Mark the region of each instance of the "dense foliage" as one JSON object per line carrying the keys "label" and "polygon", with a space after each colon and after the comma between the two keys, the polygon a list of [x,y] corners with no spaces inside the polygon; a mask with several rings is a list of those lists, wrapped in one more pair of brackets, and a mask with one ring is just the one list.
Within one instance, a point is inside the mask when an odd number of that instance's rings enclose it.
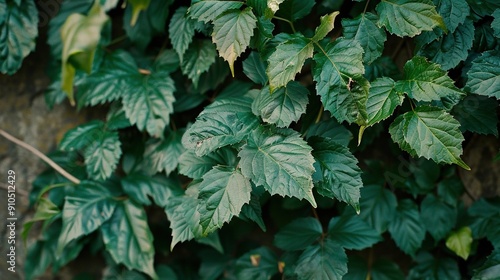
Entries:
{"label": "dense foliage", "polygon": [[[478,198],[470,205],[463,202],[466,190],[457,175],[458,168],[471,169],[462,158],[464,140],[475,133],[498,136],[498,100],[500,96],[500,2],[493,0],[308,0],[184,1],[162,0],[81,0],[63,1],[48,27],[53,82],[45,94],[49,107],[67,100],[79,109],[86,107],[102,112],[102,118],[81,125],[67,132],[51,158],[80,181],[75,184],[51,169],[39,175],[34,184],[30,202],[37,207],[35,217],[25,225],[25,236],[35,222],[43,222],[42,234],[29,249],[25,272],[29,280],[50,268],[55,272],[86,251],[105,260],[104,279],[257,279],[404,279],[496,279],[500,273],[500,200]],[[35,0],[0,0],[0,71],[11,75],[19,69],[23,58],[34,49],[38,20]]]}

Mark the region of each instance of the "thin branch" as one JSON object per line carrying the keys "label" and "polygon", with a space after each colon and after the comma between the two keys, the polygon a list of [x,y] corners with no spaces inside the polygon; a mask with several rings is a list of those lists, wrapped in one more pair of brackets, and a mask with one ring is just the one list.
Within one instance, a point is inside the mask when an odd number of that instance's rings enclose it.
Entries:
{"label": "thin branch", "polygon": [[368,0],[364,8],[363,13],[364,14],[365,14],[368,6],[370,2],[370,0]]}
{"label": "thin branch", "polygon": [[80,184],[80,180],[72,175],[70,174],[61,167],[56,163],[35,148],[28,144],[14,137],[8,133],[1,129],[0,130],[0,134],[8,140],[29,151],[36,156],[42,160],[63,176],[67,179],[76,184]]}
{"label": "thin branch", "polygon": [[315,120],[315,124],[319,123],[321,120],[323,114],[324,108],[322,104],[321,107]]}
{"label": "thin branch", "polygon": [[273,18],[289,23],[289,25],[290,25],[293,32],[294,33],[296,33],[296,31],[294,27],[293,22],[287,19],[281,17],[275,16],[273,16]]}

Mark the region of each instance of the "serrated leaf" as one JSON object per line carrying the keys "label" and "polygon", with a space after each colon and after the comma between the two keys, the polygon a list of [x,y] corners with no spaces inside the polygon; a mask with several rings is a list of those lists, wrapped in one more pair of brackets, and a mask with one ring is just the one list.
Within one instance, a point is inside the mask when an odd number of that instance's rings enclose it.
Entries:
{"label": "serrated leaf", "polygon": [[84,155],[86,170],[89,177],[98,180],[104,180],[110,177],[115,170],[122,153],[118,132],[116,131],[108,132],[110,131],[102,131],[86,149],[85,147]]}
{"label": "serrated leaf", "polygon": [[340,280],[347,272],[347,257],[344,251],[344,249],[336,245],[333,241],[326,239],[325,241],[319,244],[310,246],[302,253],[297,262],[297,265],[295,271],[299,279],[316,279],[320,280],[325,279],[332,280]]}
{"label": "serrated leaf", "polygon": [[472,48],[474,36],[474,26],[472,20],[467,20],[458,26],[454,32],[451,32],[425,46],[416,53],[423,56],[424,56],[441,65],[442,70],[448,70],[457,66],[461,62],[468,58],[468,51]]}
{"label": "serrated leaf", "polygon": [[264,232],[266,231],[266,227],[262,217],[262,210],[259,196],[253,193],[252,191],[251,195],[251,199],[249,203],[244,205],[243,204],[239,218],[245,220],[249,220],[253,221],[258,224],[258,225]]}
{"label": "serrated leaf", "polygon": [[143,208],[130,200],[125,200],[117,206],[111,218],[101,226],[101,232],[106,249],[110,254],[116,263],[125,265],[129,269],[135,269],[147,274],[154,279],[158,279],[153,266],[155,251],[153,244],[153,236],[148,225],[146,212]]}
{"label": "serrated leaf", "polygon": [[404,97],[400,91],[399,93],[395,87],[395,83],[392,79],[387,77],[383,77],[375,80],[371,84],[366,104],[368,119],[367,125],[370,126],[375,124],[381,121],[386,119],[392,115],[396,107],[401,105],[404,101]]}
{"label": "serrated leaf", "polygon": [[185,147],[196,151],[196,155],[201,156],[205,155],[222,147],[229,145],[236,144],[248,136],[248,133],[258,126],[259,122],[257,118],[251,111],[251,105],[252,99],[247,97],[232,98],[217,100],[204,109],[197,118],[195,123],[187,129],[182,138],[182,142]]}
{"label": "serrated leaf", "polygon": [[304,0],[287,0],[280,4],[279,9],[276,14],[281,17],[291,20],[292,22],[302,18],[310,14],[312,9],[316,3],[315,4],[315,0],[302,1]]}
{"label": "serrated leaf", "polygon": [[83,124],[66,132],[64,136],[59,144],[59,150],[65,151],[82,150],[94,141],[97,140],[98,136],[101,134],[104,127],[104,123],[102,121],[94,120],[84,124]]}
{"label": "serrated leaf", "polygon": [[467,74],[468,79],[466,85],[466,89],[467,89],[474,93],[500,99],[500,57],[498,51],[488,51],[483,53],[472,61],[472,65]]}
{"label": "serrated leaf", "polygon": [[453,109],[452,113],[455,118],[460,122],[462,131],[469,131],[480,134],[490,134],[498,136],[498,128],[497,130],[498,121],[497,114],[498,102],[490,98],[474,94],[471,94],[460,101]]}
{"label": "serrated leaf", "polygon": [[394,218],[398,202],[395,195],[390,191],[378,185],[370,185],[368,186],[364,186],[361,190],[360,208],[362,209],[359,216],[368,223],[371,227],[376,229],[380,233],[385,232],[389,224]]}
{"label": "serrated leaf", "polygon": [[317,94],[321,96],[321,99],[325,109],[331,112],[339,122],[347,121],[350,123],[355,122],[361,125],[366,121],[366,99],[368,95],[369,85],[368,81],[362,76],[364,69],[362,57],[363,50],[356,41],[339,38],[329,44],[314,56],[314,60],[316,64],[313,68],[313,79],[317,82],[316,86]]}
{"label": "serrated leaf", "polygon": [[437,12],[443,17],[443,20],[449,32],[454,32],[457,27],[464,22],[466,18],[470,13],[469,5],[467,4],[466,0],[433,0],[436,5]]}
{"label": "serrated leaf", "polygon": [[494,32],[492,33],[498,38],[500,38],[500,8],[496,10],[495,11],[492,15],[494,18],[494,19],[491,24],[491,28],[492,28]]}
{"label": "serrated leaf", "polygon": [[192,41],[195,33],[195,21],[187,17],[187,7],[180,7],[175,11],[169,24],[169,37],[172,43],[173,48],[177,53],[179,55],[180,61],[183,61],[183,56],[188,47]]}
{"label": "serrated leaf", "polygon": [[62,57],[62,73],[61,79],[62,83],[61,87],[67,94],[71,104],[75,103],[73,95],[73,82],[76,71],[76,69],[80,69],[90,73],[96,49],[101,37],[100,34],[104,25],[109,19],[105,12],[96,1],[87,16],[79,14],[71,14],[66,20],[64,24],[61,28],[61,36],[63,44]]}
{"label": "serrated leaf", "polygon": [[173,113],[173,104],[175,100],[174,93],[175,89],[173,80],[169,77],[165,77],[159,73],[153,73],[150,75],[146,75],[134,82],[130,89],[135,90],[123,96],[122,102],[127,117],[131,123],[136,125],[138,129],[145,130],[152,136],[158,137],[162,134],[164,129],[170,123],[170,113]]}
{"label": "serrated leaf", "polygon": [[[330,14],[325,15],[320,18],[320,25],[316,27],[314,36],[312,38],[313,41],[318,42],[324,38],[328,35],[328,33],[332,31],[334,27],[334,23],[336,16],[340,13],[337,11]],[[308,1],[304,1],[302,2],[306,2]]]}
{"label": "serrated leaf", "polygon": [[144,153],[144,165],[147,168],[146,172],[153,174],[157,172],[164,172],[168,175],[177,168],[179,162],[179,158],[185,150],[181,141],[185,129],[174,131],[170,131],[165,139],[151,139],[147,141]]}
{"label": "serrated leaf", "polygon": [[195,88],[198,86],[198,82],[202,74],[210,69],[210,67],[215,61],[216,55],[216,51],[214,45],[210,41],[206,40],[195,40],[186,51],[184,54],[184,57],[181,63],[181,69],[183,74],[188,76],[192,81]]}
{"label": "serrated leaf", "polygon": [[295,79],[295,75],[301,71],[302,67],[307,59],[312,57],[314,48],[312,42],[303,36],[298,34],[294,34],[289,36],[286,40],[278,45],[268,59],[268,66],[266,72],[269,78],[269,83],[271,92],[286,85],[290,81]]}
{"label": "serrated leaf", "polygon": [[432,194],[428,194],[425,198],[421,203],[420,208],[421,213],[421,217],[425,226],[427,230],[432,236],[436,242],[440,241],[442,239],[454,228],[457,221],[457,214],[456,210],[446,204],[438,199]]}
{"label": "serrated leaf", "polygon": [[199,193],[198,198],[200,202],[197,210],[200,214],[200,224],[203,229],[203,234],[206,235],[222,227],[224,223],[228,223],[234,216],[238,216],[244,204],[250,202],[250,193],[252,189],[250,181],[243,176],[240,171],[236,170],[232,167],[217,166],[203,176],[203,180],[199,186]]}
{"label": "serrated leaf", "polygon": [[391,222],[389,223],[388,230],[396,244],[401,250],[407,254],[412,255],[420,248],[425,236],[425,229],[422,225],[423,223],[417,206],[413,201],[406,199],[400,201],[395,215]]}
{"label": "serrated leaf", "polygon": [[21,67],[23,59],[32,51],[35,49],[35,40],[38,35],[38,23],[39,19],[36,6],[34,0],[23,0],[19,6],[12,3],[3,1],[0,4],[0,38],[3,38],[0,42],[0,72],[4,74],[12,75]]}
{"label": "serrated leaf", "polygon": [[390,126],[389,129],[390,134],[393,141],[398,144],[400,148],[408,153],[413,157],[417,157],[417,153],[409,144],[405,139],[405,135],[408,128],[407,115],[399,115]]}
{"label": "serrated leaf", "polygon": [[127,0],[127,4],[128,2],[132,7],[132,17],[130,23],[131,26],[134,26],[136,23],[140,12],[146,10],[148,7],[151,1],[152,0]]}
{"label": "serrated leaf", "polygon": [[267,83],[268,79],[266,72],[266,65],[257,52],[251,52],[247,59],[243,63],[243,71],[247,77],[255,83],[263,85]]}
{"label": "serrated leaf", "polygon": [[65,198],[64,207],[62,211],[62,218],[63,224],[57,247],[57,251],[61,253],[66,245],[71,241],[84,235],[89,234],[99,228],[112,216],[117,206],[117,202],[110,191],[106,186],[90,181],[84,181],[79,185],[70,193]]}
{"label": "serrated leaf", "polygon": [[300,118],[300,116],[306,112],[306,107],[308,103],[308,97],[309,91],[298,82],[292,81],[287,84],[285,88],[280,88],[271,94],[269,88],[270,87],[264,87],[253,101],[252,106],[252,110],[254,114],[261,117],[264,122],[274,124],[279,127],[288,127],[293,122],[297,122]]}
{"label": "serrated leaf", "polygon": [[344,18],[342,21],[343,33],[346,39],[352,39],[357,41],[364,50],[363,58],[364,64],[371,64],[376,59],[382,55],[384,44],[387,39],[385,31],[376,25],[378,18],[378,16],[372,13],[363,13],[353,19]]}
{"label": "serrated leaf", "polygon": [[391,33],[401,37],[413,37],[419,34],[423,31],[431,31],[434,27],[438,26],[446,31],[446,26],[441,16],[437,12],[431,0],[383,0],[376,6],[376,10],[379,15],[378,26],[383,26]]}
{"label": "serrated leaf", "polygon": [[266,247],[261,247],[250,251],[246,253],[237,259],[234,265],[235,269],[235,273],[236,279],[246,280],[263,279],[271,279],[274,274],[278,273],[278,259],[273,251]]}
{"label": "serrated leaf", "polygon": [[276,234],[274,238],[274,245],[279,248],[288,251],[303,250],[317,241],[321,236],[323,232],[322,225],[317,219],[310,217],[307,218],[302,218],[296,219],[279,230]]}
{"label": "serrated leaf", "polygon": [[423,252],[418,255],[415,259],[417,264],[411,268],[407,279],[412,280],[429,279],[429,280],[452,279],[460,279],[460,273],[459,268],[457,262],[453,259],[447,257],[443,257],[435,258],[431,254],[427,252]]}
{"label": "serrated leaf", "polygon": [[494,0],[485,0],[479,1],[467,0],[467,2],[474,13],[475,12],[478,16],[482,17],[491,15],[496,9],[500,8],[500,3]]}
{"label": "serrated leaf", "polygon": [[219,16],[225,12],[232,9],[239,9],[244,3],[240,1],[231,1],[209,0],[203,0],[197,2],[190,6],[188,10],[189,16],[203,22],[207,23],[214,20]]}
{"label": "serrated leaf", "polygon": [[428,61],[424,58],[419,56],[415,56],[405,64],[404,69],[405,74],[403,80],[396,83],[397,90],[407,93],[409,97],[419,101],[424,101],[428,102],[445,99],[455,105],[464,96],[463,92],[455,86],[453,80],[449,77],[445,71],[441,69],[439,65]]}
{"label": "serrated leaf", "polygon": [[219,52],[219,56],[223,57],[228,62],[233,78],[234,76],[234,63],[239,56],[246,50],[250,43],[250,39],[253,35],[257,20],[250,7],[246,9],[242,11],[238,10],[230,10],[216,18],[214,22],[214,27],[212,35],[212,40],[216,45]]}
{"label": "serrated leaf", "polygon": [[120,181],[124,191],[130,198],[143,205],[151,205],[150,197],[152,198],[157,206],[166,207],[170,198],[174,196],[178,196],[182,194],[182,190],[179,185],[172,179],[160,176],[156,176],[152,177],[145,174],[136,173],[129,174]]}
{"label": "serrated leaf", "polygon": [[308,139],[314,136],[318,136],[331,139],[331,140],[336,142],[342,145],[348,147],[349,143],[353,138],[352,133],[345,127],[332,118],[314,124],[309,128],[307,132],[306,137]]}
{"label": "serrated leaf", "polygon": [[213,166],[219,165],[232,166],[236,166],[238,160],[237,157],[236,152],[233,148],[225,147],[217,150],[204,156],[197,156],[194,150],[187,150],[180,156],[179,161],[179,173],[187,176],[194,179],[201,179],[205,173],[211,170]]}
{"label": "serrated leaf", "polygon": [[462,148],[461,144],[464,139],[462,134],[459,129],[460,124],[448,113],[440,109],[431,107],[417,107],[414,111],[408,112],[404,114],[405,122],[403,129],[404,140],[413,151],[419,156],[433,160],[437,163],[441,163],[456,164],[467,170],[471,170],[460,157],[462,153]]}
{"label": "serrated leaf", "polygon": [[370,247],[383,240],[380,234],[358,216],[352,215],[343,215],[345,216],[335,217],[330,220],[328,227],[329,238],[337,244],[346,249],[353,250],[362,250]]}
{"label": "serrated leaf", "polygon": [[357,165],[358,161],[351,153],[347,147],[327,138],[313,137],[308,140],[313,149],[312,155],[314,156],[315,160],[314,166],[316,170],[312,177],[316,183],[316,188],[319,194],[330,198],[334,197],[339,200],[348,203],[358,212],[360,211],[359,205],[360,191],[363,185],[361,178],[361,171]]}
{"label": "serrated leaf", "polygon": [[312,191],[313,185],[311,176],[314,171],[313,163],[314,159],[311,154],[312,149],[300,136],[296,131],[289,129],[281,129],[260,126],[253,130],[247,142],[241,149],[238,155],[241,159],[239,165],[244,176],[251,179],[258,186],[263,186],[271,195],[278,194],[282,196],[289,196],[308,200],[314,208],[316,205]]}
{"label": "serrated leaf", "polygon": [[184,195],[179,197],[174,197],[169,200],[165,211],[170,222],[170,227],[172,230],[172,240],[170,250],[174,248],[177,243],[187,241],[197,237],[201,237],[201,226],[199,225],[200,215],[196,210],[198,203],[196,197],[193,197]]}
{"label": "serrated leaf", "polygon": [[24,221],[22,230],[21,235],[22,239],[25,244],[29,234],[30,230],[35,222],[44,221],[44,224],[42,230],[45,230],[47,225],[49,225],[54,218],[61,213],[61,210],[50,200],[44,197],[40,197],[37,202],[36,209],[33,217]]}
{"label": "serrated leaf", "polygon": [[446,242],[446,247],[455,253],[466,261],[471,251],[471,246],[473,241],[472,232],[469,227],[463,227],[452,233],[447,239]]}

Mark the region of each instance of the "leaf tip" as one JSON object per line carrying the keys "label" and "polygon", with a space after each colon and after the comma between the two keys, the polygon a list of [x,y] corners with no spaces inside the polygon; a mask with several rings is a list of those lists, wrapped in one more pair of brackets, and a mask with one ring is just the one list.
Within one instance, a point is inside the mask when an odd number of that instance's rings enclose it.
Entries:
{"label": "leaf tip", "polygon": [[360,126],[359,132],[358,135],[358,146],[360,146],[362,139],[363,134],[365,130],[368,127],[364,126]]}

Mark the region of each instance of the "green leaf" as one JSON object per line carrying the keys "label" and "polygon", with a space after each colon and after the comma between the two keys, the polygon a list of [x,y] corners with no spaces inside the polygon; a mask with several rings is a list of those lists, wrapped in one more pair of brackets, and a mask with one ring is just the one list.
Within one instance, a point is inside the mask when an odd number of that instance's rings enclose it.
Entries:
{"label": "green leaf", "polygon": [[288,251],[303,250],[314,243],[319,240],[322,235],[323,231],[321,223],[317,219],[310,217],[306,218],[299,218],[294,220],[290,223],[285,226],[278,231],[274,238],[274,245],[279,248]]}
{"label": "green leaf", "polygon": [[454,32],[457,27],[464,22],[466,18],[470,13],[469,5],[467,4],[466,0],[435,0],[433,1],[436,5],[437,12],[443,17],[443,20],[449,32]]}
{"label": "green leaf", "polygon": [[473,12],[475,12],[478,16],[482,17],[491,15],[496,9],[500,8],[500,3],[494,0],[485,0],[479,1],[467,0],[468,3]]}
{"label": "green leaf", "polygon": [[321,96],[321,99],[325,109],[331,112],[339,122],[347,121],[350,123],[355,122],[362,125],[367,118],[365,105],[368,94],[369,84],[362,76],[364,69],[362,58],[363,50],[356,41],[340,38],[329,44],[314,56],[314,60],[316,64],[313,68],[313,79],[317,82],[316,86],[317,94]]}
{"label": "green leaf", "polygon": [[370,64],[382,55],[384,44],[387,39],[385,31],[377,26],[378,16],[372,13],[363,13],[353,19],[343,18],[342,20],[343,33],[346,39],[352,39],[357,41],[364,50],[363,60],[365,64]]}
{"label": "green leaf", "polygon": [[243,176],[240,171],[236,170],[232,167],[217,166],[203,176],[203,180],[199,186],[199,193],[198,198],[200,202],[197,210],[200,214],[200,223],[203,229],[203,234],[206,235],[222,227],[224,223],[228,223],[234,216],[238,216],[244,204],[250,202],[250,193],[252,189],[250,181]]}
{"label": "green leaf", "polygon": [[244,3],[240,1],[231,1],[209,0],[202,0],[191,5],[188,10],[189,16],[203,22],[207,23],[214,20],[222,14],[227,11],[233,9],[239,9]]}
{"label": "green leaf", "polygon": [[24,221],[23,228],[21,234],[22,240],[26,243],[30,230],[34,224],[36,222],[40,221],[44,221],[43,229],[45,230],[47,225],[59,214],[61,213],[61,210],[50,200],[42,196],[37,202],[36,210],[34,216],[28,220]]}
{"label": "green leaf", "polygon": [[268,67],[266,72],[269,78],[270,91],[273,92],[277,89],[286,85],[290,81],[295,79],[295,75],[301,71],[302,67],[307,59],[312,57],[314,48],[312,42],[303,36],[298,34],[290,35],[287,40],[279,44],[275,49],[275,50],[268,59]]}
{"label": "green leaf", "polygon": [[160,176],[156,176],[152,177],[145,174],[137,173],[132,173],[121,179],[121,184],[125,193],[133,200],[143,205],[151,205],[150,197],[152,198],[157,206],[166,207],[170,198],[174,196],[178,196],[182,194],[182,190],[177,182],[172,179]]}
{"label": "green leaf", "polygon": [[428,194],[425,198],[421,203],[420,207],[421,211],[421,217],[425,226],[427,230],[432,236],[436,242],[437,242],[446,237],[449,232],[454,228],[457,221],[457,211],[443,202],[438,199],[432,194]]}
{"label": "green leaf", "polygon": [[64,24],[61,28],[61,36],[63,44],[62,57],[62,88],[67,94],[71,104],[74,104],[73,89],[73,82],[76,71],[76,69],[80,69],[90,73],[96,49],[101,37],[101,31],[105,24],[109,19],[105,12],[96,1],[87,16],[79,14],[71,14],[66,20]]}
{"label": "green leaf", "polygon": [[[311,38],[314,42],[318,42],[326,37],[334,28],[334,23],[336,16],[340,13],[337,11],[330,14],[322,16],[320,19],[320,25],[316,27],[315,33],[313,37]],[[303,1],[306,2],[308,1]]]}
{"label": "green leaf", "polygon": [[279,9],[279,5],[283,3],[286,0],[267,0],[267,4],[266,17],[271,18]]}
{"label": "green leaf", "polygon": [[125,265],[129,269],[135,269],[145,273],[154,279],[158,279],[153,266],[155,251],[153,244],[153,236],[148,225],[146,213],[143,208],[130,200],[125,200],[117,206],[110,220],[103,224],[101,228],[102,237],[107,250],[110,254],[116,263]]}
{"label": "green leaf", "polygon": [[296,131],[289,129],[279,129],[271,127],[264,127],[260,126],[254,130],[248,139],[248,141],[241,149],[238,155],[241,159],[239,165],[244,176],[251,179],[258,186],[263,186],[271,195],[278,194],[282,196],[289,196],[308,200],[316,208],[316,203],[312,192],[313,184],[311,176],[314,171],[313,163],[314,159],[311,154],[312,149],[300,136]]}
{"label": "green leaf", "polygon": [[315,170],[313,178],[316,183],[316,188],[319,194],[326,197],[332,198],[334,197],[339,200],[350,204],[358,213],[360,210],[359,206],[360,190],[363,185],[361,178],[361,171],[357,165],[358,161],[351,153],[347,147],[332,140],[327,138],[313,137],[308,140],[313,149],[312,154],[316,160],[314,164]]}
{"label": "green leaf", "polygon": [[265,85],[268,80],[266,73],[266,65],[257,52],[251,52],[247,59],[243,63],[243,71],[247,77],[255,83]]}
{"label": "green leaf", "polygon": [[164,172],[168,175],[177,168],[179,162],[179,158],[185,150],[181,141],[184,129],[174,131],[170,131],[165,139],[151,139],[147,141],[144,153],[144,165],[146,168],[148,173],[153,174],[157,172]]}
{"label": "green leaf", "polygon": [[453,259],[445,257],[434,258],[431,254],[427,252],[423,252],[418,255],[415,259],[417,265],[413,267],[410,271],[407,279],[412,280],[428,279],[429,280],[452,279],[460,279],[460,271],[457,262]]}
{"label": "green leaf", "polygon": [[467,259],[471,251],[471,246],[473,241],[471,228],[467,227],[462,227],[456,231],[452,232],[450,236],[446,239],[446,247],[452,251],[465,260]]}
{"label": "green leaf", "polygon": [[328,227],[329,238],[333,241],[346,249],[353,250],[362,250],[370,247],[383,240],[380,234],[358,216],[354,215],[343,215],[345,216],[335,217],[330,220]]}
{"label": "green leaf", "polygon": [[490,134],[498,136],[498,128],[497,130],[498,121],[497,114],[498,102],[490,98],[474,94],[470,94],[459,102],[453,109],[452,113],[456,119],[460,122],[462,131],[469,131],[480,134]]}
{"label": "green leaf", "polygon": [[201,75],[209,70],[211,65],[215,62],[216,55],[216,51],[214,45],[210,41],[206,40],[195,40],[187,50],[184,54],[184,57],[181,63],[181,69],[183,74],[188,76],[192,80],[193,84],[196,88]]}
{"label": "green leaf", "polygon": [[404,98],[401,92],[397,91],[394,80],[388,77],[382,77],[384,78],[379,78],[372,82],[369,92],[366,104],[368,119],[367,125],[370,126],[388,118],[393,114],[396,107],[402,105]]}
{"label": "green leaf", "polygon": [[474,274],[472,278],[474,280],[494,280],[499,277],[498,276],[500,273],[500,252],[497,248],[497,250],[493,251],[486,261],[482,266],[475,270]]}
{"label": "green leaf", "polygon": [[378,58],[371,64],[365,66],[365,72],[364,77],[371,81],[372,81],[378,78],[385,77],[389,77],[393,79],[399,79],[402,74],[399,69],[391,58],[387,56],[383,56]]}
{"label": "green leaf", "polygon": [[106,128],[109,130],[116,130],[130,127],[131,126],[130,122],[127,118],[123,109],[123,108],[119,102],[114,102],[111,106],[106,117],[107,122],[106,123]]}
{"label": "green leaf", "polygon": [[349,143],[353,138],[352,134],[349,130],[332,118],[314,124],[307,130],[306,138],[310,138],[314,136],[318,136],[331,139],[331,140],[336,142],[342,145],[347,147]]}
{"label": "green leaf", "polygon": [[493,29],[493,34],[498,38],[500,38],[500,8],[496,10],[495,11],[492,15],[494,18],[494,19],[491,24],[491,28]]}
{"label": "green leaf", "polygon": [[233,78],[234,76],[234,63],[239,56],[246,50],[250,43],[250,39],[253,35],[257,20],[250,7],[242,11],[238,10],[231,10],[226,12],[215,19],[212,37],[213,42],[215,43],[219,52],[219,56],[223,57],[228,62]]}
{"label": "green leaf", "polygon": [[140,12],[146,10],[148,7],[151,1],[152,0],[127,0],[127,4],[128,2],[132,7],[132,17],[130,23],[131,26],[134,26],[136,23]]}
{"label": "green leaf", "polygon": [[299,279],[319,279],[317,280],[326,279],[332,280],[341,279],[347,272],[347,257],[344,251],[344,249],[336,245],[333,241],[326,239],[322,244],[312,245],[307,248],[301,255],[298,261],[294,272],[297,274]]}
{"label": "green leaf", "polygon": [[448,76],[446,72],[441,69],[439,65],[428,61],[424,58],[419,56],[415,56],[405,64],[404,69],[405,72],[403,80],[396,83],[397,90],[407,93],[409,97],[419,101],[424,101],[429,102],[437,100],[438,101],[443,99],[448,100],[453,104],[456,104],[464,96],[463,92],[456,87],[452,79]]}
{"label": "green leaf", "polygon": [[59,149],[63,151],[81,150],[85,148],[97,139],[100,134],[102,134],[102,130],[104,129],[104,124],[102,121],[94,120],[76,127],[66,132],[64,136],[59,144]]}
{"label": "green leaf", "polygon": [[193,39],[195,32],[195,21],[187,17],[187,7],[179,7],[173,15],[171,20],[169,24],[169,37],[172,43],[173,48],[177,53],[179,55],[180,61],[183,61],[183,56],[186,51],[191,43]]}
{"label": "green leaf", "polygon": [[65,198],[65,203],[62,212],[62,218],[63,224],[60,236],[58,242],[57,250],[60,254],[66,245],[71,241],[85,235],[89,234],[102,226],[105,222],[111,218],[117,206],[117,201],[113,199],[113,195],[108,187],[91,181],[84,181],[74,189],[72,193],[68,194]]}
{"label": "green leaf", "polygon": [[4,74],[12,75],[21,67],[23,59],[32,51],[35,49],[35,40],[38,35],[38,23],[39,19],[37,9],[34,0],[23,0],[21,5],[16,5],[11,2],[2,1],[0,4],[0,38],[3,38],[0,42],[0,72]]}
{"label": "green leaf", "polygon": [[182,142],[185,147],[196,151],[196,155],[201,156],[205,155],[219,148],[229,145],[235,144],[246,138],[249,132],[258,126],[259,122],[257,118],[251,111],[251,105],[252,99],[247,97],[232,98],[217,100],[204,109],[197,118],[195,123],[187,129],[182,138]]}
{"label": "green leaf", "polygon": [[404,274],[396,263],[383,259],[377,258],[368,269],[368,264],[365,260],[360,257],[356,256],[350,256],[348,262],[348,273],[341,279],[347,280],[351,280],[366,279],[369,274],[370,279],[381,280],[397,280],[406,278]]}
{"label": "green leaf", "polygon": [[389,127],[389,131],[391,135],[392,140],[399,145],[400,148],[408,153],[413,157],[417,157],[417,152],[410,145],[405,139],[406,132],[408,128],[408,122],[405,116],[406,115],[399,115]]}
{"label": "green leaf", "polygon": [[412,255],[420,248],[425,236],[425,228],[422,226],[423,222],[417,206],[413,201],[406,199],[399,201],[399,204],[393,220],[389,223],[388,230],[396,244],[401,250],[407,254]]}
{"label": "green leaf", "polygon": [[234,149],[228,147],[224,147],[219,149],[204,156],[197,156],[194,150],[187,150],[180,156],[179,161],[179,173],[187,176],[194,179],[201,179],[205,173],[211,170],[213,166],[219,165],[232,166],[236,166],[238,161],[236,153]]}
{"label": "green leaf", "polygon": [[425,46],[416,53],[419,55],[424,56],[441,65],[442,70],[448,70],[457,66],[461,62],[468,58],[468,51],[472,48],[474,36],[474,26],[472,20],[467,20],[458,26],[454,32],[451,32]]}
{"label": "green leaf", "polygon": [[[315,2],[317,1],[313,0],[306,1],[300,0],[288,0],[284,1],[276,1],[279,2],[284,2],[279,6],[279,10],[277,11],[277,15],[283,18],[289,19],[293,22],[306,16],[310,14],[312,9],[316,3]],[[269,2],[273,0],[267,1]]]}
{"label": "green leaf", "polygon": [[237,259],[235,263],[235,273],[236,279],[246,280],[263,279],[271,279],[273,275],[278,274],[278,259],[273,251],[266,247],[261,247],[250,251],[246,253]]}
{"label": "green leaf", "polygon": [[379,15],[378,25],[381,27],[383,26],[391,33],[401,37],[413,37],[419,34],[423,31],[431,31],[434,27],[438,26],[445,31],[447,31],[443,18],[438,14],[431,0],[383,0],[376,6],[376,10]]}
{"label": "green leaf", "polygon": [[472,61],[472,65],[467,74],[468,79],[466,85],[466,89],[474,93],[500,99],[500,57],[498,51],[488,51],[483,53]]}
{"label": "green leaf", "polygon": [[[418,107],[413,111],[408,112],[403,115],[404,116],[402,131],[404,138],[404,142],[397,142],[404,150],[408,150],[402,147],[408,147],[419,156],[433,160],[437,163],[441,163],[456,164],[467,170],[471,170],[460,157],[462,153],[462,148],[461,144],[464,139],[462,134],[459,129],[460,124],[448,113],[440,109],[431,107]],[[397,140],[401,141],[403,139],[394,139],[394,130],[390,130],[393,140]],[[395,128],[394,123],[390,127]]]}
{"label": "green leaf", "polygon": [[118,132],[116,131],[111,132],[105,131],[99,134],[89,146],[84,150],[84,155],[87,173],[89,177],[98,180],[104,180],[110,177],[115,170],[122,153]]}
{"label": "green leaf", "polygon": [[258,225],[264,232],[266,231],[266,227],[262,217],[262,209],[259,196],[252,192],[251,195],[251,199],[249,203],[244,205],[243,204],[239,218],[243,220],[249,220],[253,221],[258,224]]}
{"label": "green leaf", "polygon": [[153,73],[150,75],[145,75],[140,79],[134,80],[133,84],[129,90],[133,89],[134,91],[124,95],[122,101],[127,118],[141,130],[145,130],[152,136],[158,137],[162,134],[164,129],[170,123],[170,113],[173,113],[173,104],[175,100],[174,93],[175,89],[174,82],[170,77],[166,77],[160,73]]}
{"label": "green leaf", "polygon": [[288,127],[293,122],[297,122],[300,118],[300,116],[306,112],[306,107],[308,103],[308,97],[309,91],[298,82],[292,81],[287,84],[285,88],[281,88],[275,91],[271,94],[268,86],[263,88],[254,100],[252,106],[252,110],[254,114],[261,117],[264,122],[274,124],[279,127]]}
{"label": "green leaf", "polygon": [[389,224],[394,218],[398,203],[395,195],[390,191],[378,185],[370,185],[362,187],[361,191],[360,206],[362,210],[358,216],[368,223],[371,227],[376,229],[380,233],[385,232]]}

